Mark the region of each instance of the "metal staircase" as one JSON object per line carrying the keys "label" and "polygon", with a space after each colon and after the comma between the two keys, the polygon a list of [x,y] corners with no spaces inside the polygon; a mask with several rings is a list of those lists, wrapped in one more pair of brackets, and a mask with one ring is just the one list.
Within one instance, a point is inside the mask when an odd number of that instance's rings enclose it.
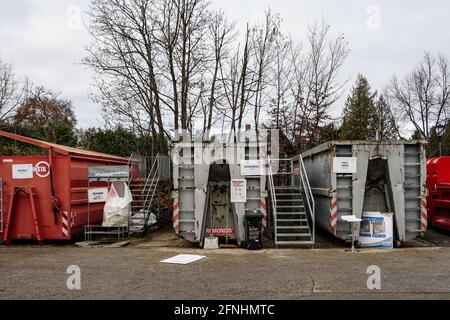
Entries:
{"label": "metal staircase", "polygon": [[[315,242],[315,204],[301,155],[290,159],[285,159],[273,160],[269,158],[268,175],[269,192],[271,203],[271,210],[273,218],[274,239],[277,247],[280,245],[313,245]],[[279,167],[280,162],[287,162],[288,166],[283,169]],[[274,172],[275,161],[277,161],[277,170]]]}
{"label": "metal staircase", "polygon": [[154,160],[147,178],[132,178],[130,181],[130,188],[133,198],[131,206],[131,215],[129,219],[129,225],[128,229],[130,235],[139,235],[145,233],[149,227],[151,227],[155,222],[152,218],[152,212],[156,217],[158,208],[157,203],[159,195],[159,188],[160,176],[159,174],[160,158],[158,154],[154,159]]}

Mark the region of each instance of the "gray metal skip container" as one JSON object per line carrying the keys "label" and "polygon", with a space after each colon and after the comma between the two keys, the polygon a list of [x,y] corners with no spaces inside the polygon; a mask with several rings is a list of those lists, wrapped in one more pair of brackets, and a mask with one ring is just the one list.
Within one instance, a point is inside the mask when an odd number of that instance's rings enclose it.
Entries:
{"label": "gray metal skip container", "polygon": [[[355,215],[359,218],[366,212],[372,211],[379,212],[394,212],[394,239],[401,242],[412,239],[426,231],[427,227],[426,194],[426,157],[423,141],[334,141],[323,144],[302,154],[316,203],[316,220],[318,225],[328,232],[341,239],[348,240],[351,234],[350,225],[340,218],[344,215]],[[357,234],[361,230],[357,225]]]}
{"label": "gray metal skip container", "polygon": [[246,141],[242,143],[225,144],[215,142],[204,141],[196,143],[184,142],[175,143],[172,151],[173,175],[173,227],[179,236],[189,241],[203,244],[206,237],[215,236],[241,245],[245,239],[244,218],[247,213],[260,213],[262,217],[263,230],[267,227],[266,179],[264,167],[266,151],[266,145],[254,142]]}

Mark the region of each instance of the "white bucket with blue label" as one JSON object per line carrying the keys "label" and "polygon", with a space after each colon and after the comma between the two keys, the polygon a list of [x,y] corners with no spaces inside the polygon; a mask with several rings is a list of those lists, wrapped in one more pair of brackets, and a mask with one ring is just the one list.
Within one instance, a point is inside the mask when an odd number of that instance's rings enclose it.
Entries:
{"label": "white bucket with blue label", "polygon": [[386,248],[390,249],[393,248],[393,213],[369,212],[364,212],[362,217],[362,221],[360,225],[360,229],[359,240],[361,247],[366,248]]}

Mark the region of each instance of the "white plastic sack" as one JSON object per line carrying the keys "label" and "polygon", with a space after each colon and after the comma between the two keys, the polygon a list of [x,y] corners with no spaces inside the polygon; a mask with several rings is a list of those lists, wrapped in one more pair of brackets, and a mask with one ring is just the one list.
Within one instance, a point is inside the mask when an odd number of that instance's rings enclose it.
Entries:
{"label": "white plastic sack", "polygon": [[157,223],[157,218],[155,214],[151,213],[148,220],[148,226],[151,226]]}
{"label": "white plastic sack", "polygon": [[117,227],[128,226],[128,222],[131,211],[132,195],[130,190],[128,186],[125,182],[113,182],[111,185],[105,205],[104,209],[103,224],[104,227]]}

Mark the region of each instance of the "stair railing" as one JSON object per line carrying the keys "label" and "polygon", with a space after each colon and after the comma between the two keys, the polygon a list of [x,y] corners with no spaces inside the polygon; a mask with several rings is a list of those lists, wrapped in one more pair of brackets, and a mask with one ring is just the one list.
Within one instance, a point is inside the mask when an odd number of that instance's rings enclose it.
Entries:
{"label": "stair railing", "polygon": [[298,161],[299,165],[300,175],[300,190],[305,194],[305,198],[307,206],[311,224],[311,241],[314,245],[315,241],[315,202],[310,184],[302,156],[300,155],[293,158],[293,163]]}
{"label": "stair railing", "polygon": [[275,242],[276,244],[277,238],[277,202],[274,183],[272,165],[272,160],[269,155],[268,160],[268,173],[269,191],[271,199],[272,207],[272,213],[274,221],[274,226],[275,226],[274,230]]}
{"label": "stair railing", "polygon": [[159,181],[159,158],[160,160],[159,154],[157,154],[152,165],[152,169],[151,169],[145,184],[144,187],[143,191],[147,190],[147,193],[145,199],[143,203],[144,214],[146,218],[145,221],[145,225],[147,225],[150,215],[149,210],[152,203],[157,190],[157,185]]}
{"label": "stair railing", "polygon": [[129,172],[128,170],[129,175],[129,179],[131,182],[132,178],[133,165],[135,158],[135,153],[132,153],[129,158],[128,161],[127,165],[129,168]]}

